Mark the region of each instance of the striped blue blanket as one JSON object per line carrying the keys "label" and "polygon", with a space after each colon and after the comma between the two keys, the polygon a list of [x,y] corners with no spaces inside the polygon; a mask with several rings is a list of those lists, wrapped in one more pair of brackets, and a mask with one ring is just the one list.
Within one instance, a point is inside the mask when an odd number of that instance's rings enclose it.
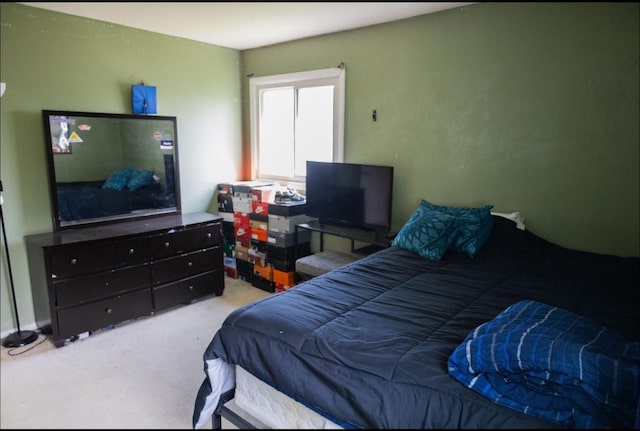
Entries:
{"label": "striped blue blanket", "polygon": [[449,374],[466,386],[501,405],[548,420],[554,423],[575,428],[638,428],[640,372],[640,350],[638,341],[629,343],[615,332],[571,312],[531,300],[524,300],[511,305],[494,319],[477,327],[451,355],[448,362]]}

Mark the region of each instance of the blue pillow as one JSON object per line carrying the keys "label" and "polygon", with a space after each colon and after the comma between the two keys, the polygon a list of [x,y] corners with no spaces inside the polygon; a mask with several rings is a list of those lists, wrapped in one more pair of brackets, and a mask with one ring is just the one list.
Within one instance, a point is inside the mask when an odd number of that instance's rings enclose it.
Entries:
{"label": "blue pillow", "polygon": [[134,169],[132,174],[126,185],[132,192],[151,183],[153,180],[154,171],[150,171],[137,169]]}
{"label": "blue pillow", "polygon": [[477,230],[473,231],[470,230],[462,247],[455,251],[464,252],[470,257],[473,257],[477,254],[481,247],[485,245],[489,238],[493,227],[493,218],[489,213],[489,217],[482,217],[478,224]]}
{"label": "blue pillow", "polygon": [[131,176],[133,169],[126,167],[119,171],[114,171],[108,178],[105,182],[102,187],[104,189],[123,190],[127,184]]}
{"label": "blue pillow", "polygon": [[393,240],[392,245],[416,253],[422,257],[431,260],[440,260],[455,239],[457,232],[456,220],[455,216],[441,212],[433,210],[427,207],[420,205],[401,229]]}
{"label": "blue pillow", "polygon": [[422,200],[421,205],[434,211],[440,212],[454,216],[456,219],[455,223],[458,228],[457,234],[450,248],[454,251],[467,254],[470,257],[474,257],[480,249],[487,241],[490,235],[493,224],[493,219],[490,212],[493,206],[488,204],[478,208],[441,206],[432,204],[425,200]]}

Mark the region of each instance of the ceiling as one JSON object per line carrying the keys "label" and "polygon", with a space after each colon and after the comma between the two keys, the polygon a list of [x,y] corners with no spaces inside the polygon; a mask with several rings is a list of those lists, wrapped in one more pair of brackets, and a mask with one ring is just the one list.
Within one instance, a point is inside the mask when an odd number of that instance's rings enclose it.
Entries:
{"label": "ceiling", "polygon": [[473,3],[447,2],[443,3],[427,2],[238,2],[231,3],[219,2],[20,2],[30,6],[188,39],[240,50],[255,48],[303,38],[363,27],[464,6]]}

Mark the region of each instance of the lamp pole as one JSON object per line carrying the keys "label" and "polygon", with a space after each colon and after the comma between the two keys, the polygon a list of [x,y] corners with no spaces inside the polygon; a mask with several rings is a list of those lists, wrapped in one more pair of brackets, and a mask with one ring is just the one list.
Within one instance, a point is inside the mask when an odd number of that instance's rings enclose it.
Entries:
{"label": "lamp pole", "polygon": [[[6,231],[2,209],[3,200],[2,195],[3,189],[2,182],[0,179],[0,219],[2,231],[9,277],[12,296],[15,319],[16,319],[17,331],[7,336],[3,341],[2,345],[5,347],[21,347],[29,344],[33,342],[38,338],[38,334],[34,331],[22,331],[20,327],[19,316],[17,307],[15,291],[8,243],[6,235]],[[6,83],[0,81],[0,97],[2,97],[6,89]]]}
{"label": "lamp pole", "polygon": [[4,339],[2,343],[4,347],[21,347],[29,344],[36,340],[38,337],[37,333],[33,331],[22,331],[20,327],[19,317],[17,307],[15,291],[11,264],[4,220],[2,209],[2,193],[3,189],[1,179],[0,181],[0,217],[7,264],[13,303],[14,313],[17,327],[17,331],[11,334]]}

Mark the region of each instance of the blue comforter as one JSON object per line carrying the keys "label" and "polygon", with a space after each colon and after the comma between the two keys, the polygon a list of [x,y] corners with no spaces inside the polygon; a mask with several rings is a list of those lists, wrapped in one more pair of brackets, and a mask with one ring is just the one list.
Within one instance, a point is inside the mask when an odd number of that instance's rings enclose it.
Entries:
{"label": "blue comforter", "polygon": [[477,327],[451,355],[449,361],[449,374],[468,387],[501,405],[563,425],[578,428],[626,428],[639,426],[636,422],[639,396],[640,351],[638,342],[629,342],[610,329],[563,309],[532,300],[522,300],[509,307],[492,320]]}
{"label": "blue comforter", "polygon": [[518,230],[510,220],[496,217],[489,240],[473,259],[462,253],[449,253],[439,261],[431,261],[398,247],[391,247],[312,279],[293,288],[236,309],[218,330],[203,355],[205,375],[194,404],[193,425],[197,429],[209,420],[223,393],[234,387],[233,367],[237,364],[252,375],[343,427],[377,429],[442,429],[446,428],[505,429],[560,428],[557,422],[503,406],[468,388],[448,374],[448,359],[473,329],[492,320],[513,303],[529,299],[570,311],[614,330],[628,342],[640,340],[639,258],[622,258],[568,250],[549,243],[527,231]]}

